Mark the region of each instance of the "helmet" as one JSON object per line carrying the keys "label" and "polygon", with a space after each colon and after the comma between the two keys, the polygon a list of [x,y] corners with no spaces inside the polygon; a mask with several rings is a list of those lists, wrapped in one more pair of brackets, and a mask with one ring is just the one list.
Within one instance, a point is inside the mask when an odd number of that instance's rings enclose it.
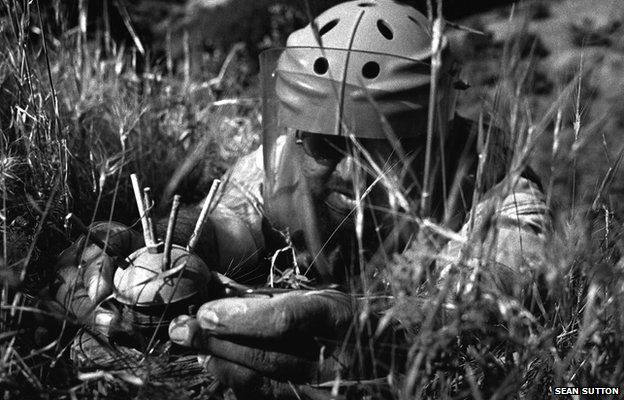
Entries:
{"label": "helmet", "polygon": [[[392,0],[361,0],[342,3],[328,10],[305,27],[289,35],[286,50],[280,52],[275,70],[275,93],[280,102],[279,118],[289,127],[310,132],[341,135],[347,132],[359,137],[386,138],[388,133],[382,124],[386,121],[396,136],[410,136],[425,133],[429,98],[431,45],[432,35],[428,19],[414,8]],[[442,43],[443,54],[448,57],[447,41],[443,36]]]}
{"label": "helmet", "polygon": [[[340,226],[329,226],[319,217],[323,212],[303,177],[295,132],[300,131],[320,134],[350,136],[365,139],[424,137],[426,132],[431,75],[432,37],[429,20],[413,8],[393,0],[357,0],[340,4],[326,11],[305,27],[291,34],[285,48],[265,50],[260,57],[263,104],[263,148],[265,175],[263,190],[266,214],[273,227],[289,233],[291,238],[303,238],[306,251],[310,252],[315,269],[324,281],[332,281],[335,275],[330,260],[336,260],[336,253],[328,240],[350,240],[351,235],[335,234]],[[448,96],[447,85],[440,84],[438,103]],[[443,59],[448,59],[447,39],[442,38]],[[443,62],[441,79],[446,79],[445,66],[451,64]],[[445,113],[446,108],[442,106],[437,108]]]}

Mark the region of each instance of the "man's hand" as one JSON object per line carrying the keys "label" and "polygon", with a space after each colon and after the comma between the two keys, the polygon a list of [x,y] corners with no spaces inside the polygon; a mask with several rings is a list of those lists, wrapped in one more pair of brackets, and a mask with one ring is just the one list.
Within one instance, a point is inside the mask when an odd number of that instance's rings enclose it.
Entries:
{"label": "man's hand", "polygon": [[172,341],[180,345],[194,348],[200,353],[212,355],[207,367],[222,382],[234,389],[239,398],[273,398],[304,393],[312,398],[329,398],[330,390],[320,390],[298,385],[331,381],[338,376],[345,378],[352,365],[352,346],[345,345],[345,339],[354,323],[354,305],[352,297],[339,291],[326,289],[309,291],[296,290],[264,296],[240,298],[226,298],[206,303],[199,310],[196,318],[180,316],[170,324],[169,333]]}
{"label": "man's hand", "polygon": [[115,223],[98,223],[90,228],[89,236],[95,237],[106,245],[107,251],[90,241],[86,243],[87,238],[83,236],[75,242],[60,255],[56,267],[56,279],[52,289],[55,298],[65,309],[79,320],[85,322],[106,323],[106,321],[98,321],[98,317],[107,318],[105,311],[101,316],[97,312],[99,303],[112,293],[113,286],[112,282],[116,263],[120,262],[135,250],[143,246],[143,239],[140,234],[121,224]]}

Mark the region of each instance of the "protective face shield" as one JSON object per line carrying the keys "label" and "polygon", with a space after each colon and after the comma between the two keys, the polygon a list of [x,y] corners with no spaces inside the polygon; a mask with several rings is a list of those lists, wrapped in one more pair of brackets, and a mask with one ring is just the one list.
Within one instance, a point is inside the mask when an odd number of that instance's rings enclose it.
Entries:
{"label": "protective face shield", "polygon": [[[263,138],[265,170],[264,198],[267,217],[275,228],[288,232],[296,249],[307,252],[307,263],[312,265],[324,282],[340,281],[358,262],[369,258],[381,248],[395,248],[412,229],[397,210],[411,208],[410,200],[419,187],[418,167],[425,144],[430,82],[431,37],[428,20],[414,9],[389,0],[376,2],[359,1],[344,3],[325,12],[311,24],[290,36],[286,48],[266,50],[260,56],[263,97]],[[448,97],[448,79],[442,79],[438,103],[442,104]],[[447,120],[449,114],[446,106],[439,107]]]}

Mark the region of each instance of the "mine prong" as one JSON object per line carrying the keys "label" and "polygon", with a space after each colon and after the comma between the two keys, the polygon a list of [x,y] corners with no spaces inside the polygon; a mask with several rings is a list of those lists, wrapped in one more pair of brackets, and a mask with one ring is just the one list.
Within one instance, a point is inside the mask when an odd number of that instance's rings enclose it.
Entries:
{"label": "mine prong", "polygon": [[163,259],[162,270],[165,271],[170,268],[171,258],[171,251],[174,231],[175,229],[180,201],[181,195],[174,195],[173,201],[167,227]]}
{"label": "mine prong", "polygon": [[131,179],[135,198],[141,221],[143,233],[144,240],[147,247],[153,247],[154,243],[152,242],[145,208],[143,198],[139,184],[138,179],[136,174],[131,174]]}
{"label": "mine prong", "polygon": [[194,231],[190,238],[187,247],[188,252],[193,252],[198,242],[205,224],[215,195],[221,183],[220,179],[215,179],[213,182],[209,192],[203,204],[201,212],[196,224]]}
{"label": "mine prong", "polygon": [[156,227],[151,216],[151,212],[154,204],[152,199],[150,186],[143,189],[144,199],[145,216],[147,221],[148,234],[150,238],[150,244],[146,244],[150,253],[157,253],[162,251],[162,242],[158,242]]}

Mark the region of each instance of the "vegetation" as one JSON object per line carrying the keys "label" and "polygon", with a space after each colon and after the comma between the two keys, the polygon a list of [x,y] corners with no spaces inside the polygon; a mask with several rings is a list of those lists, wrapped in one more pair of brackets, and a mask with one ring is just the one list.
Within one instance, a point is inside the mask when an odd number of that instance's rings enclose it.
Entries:
{"label": "vegetation", "polygon": [[[240,45],[212,53],[204,70],[191,72],[189,51],[174,61],[167,51],[160,59],[150,61],[149,52],[141,54],[133,44],[114,43],[107,29],[86,29],[86,10],[78,9],[78,28],[68,27],[62,6],[40,8],[39,1],[2,0],[0,15],[0,185],[2,192],[2,237],[0,321],[0,391],[5,398],[89,398],[117,393],[166,398],[174,393],[168,383],[156,385],[104,373],[80,374],[69,361],[69,343],[74,330],[57,331],[64,316],[50,314],[41,295],[52,279],[54,258],[79,235],[64,219],[72,211],[84,221],[115,220],[133,226],[137,223],[128,176],[136,172],[160,197],[159,206],[166,209],[174,191],[183,194],[183,203],[194,203],[206,193],[212,179],[220,175],[234,160],[259,144],[260,109],[252,59]],[[586,77],[581,68],[551,90],[557,94],[548,106],[531,104],[526,97],[539,76],[529,61],[537,46],[513,40],[505,44],[496,83],[498,90],[483,114],[506,128],[515,152],[509,175],[514,176],[536,156],[555,212],[554,232],[541,259],[532,264],[531,287],[518,298],[491,287],[478,263],[449,278],[427,272],[437,242],[423,239],[423,251],[409,251],[394,258],[383,278],[384,293],[368,292],[369,297],[391,296],[388,315],[408,328],[408,358],[403,378],[392,386],[397,398],[531,399],[549,397],[551,386],[621,387],[624,380],[624,279],[620,253],[622,227],[609,201],[609,192],[623,154],[609,160],[607,172],[591,177],[599,183],[589,196],[578,195],[576,161],[588,132],[599,130],[601,121],[585,121]],[[269,13],[274,31],[266,39],[278,44],[285,38],[279,26],[292,25],[295,13],[288,6]],[[206,385],[198,385],[196,391],[175,391],[177,398],[221,398]],[[422,231],[446,232],[445,228],[432,223]],[[591,40],[603,40],[606,32],[591,32]],[[573,132],[573,141],[563,137],[564,132]],[[592,27],[576,26],[575,34]],[[292,271],[287,271],[281,280],[288,280]],[[190,48],[183,40],[176,47]]]}

